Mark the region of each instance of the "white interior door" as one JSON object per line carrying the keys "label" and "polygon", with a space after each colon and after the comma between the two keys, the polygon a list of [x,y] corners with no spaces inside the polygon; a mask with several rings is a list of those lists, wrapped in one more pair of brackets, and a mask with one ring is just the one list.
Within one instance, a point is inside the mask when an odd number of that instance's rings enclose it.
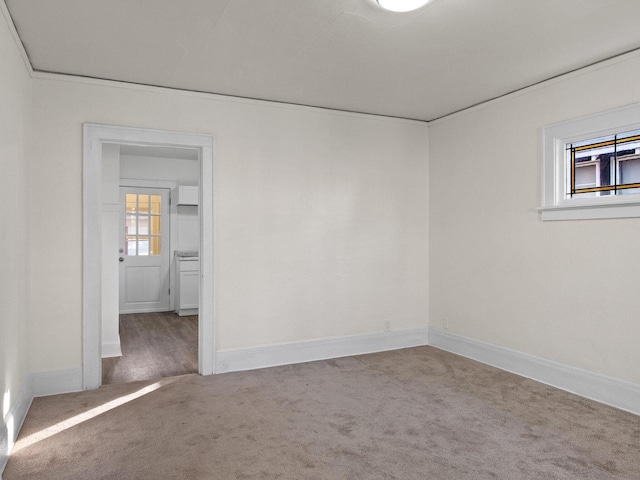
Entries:
{"label": "white interior door", "polygon": [[119,274],[120,292],[119,299],[120,313],[134,313],[168,311],[170,302],[170,241],[169,189],[134,187],[120,187],[121,218],[120,223],[120,270]]}

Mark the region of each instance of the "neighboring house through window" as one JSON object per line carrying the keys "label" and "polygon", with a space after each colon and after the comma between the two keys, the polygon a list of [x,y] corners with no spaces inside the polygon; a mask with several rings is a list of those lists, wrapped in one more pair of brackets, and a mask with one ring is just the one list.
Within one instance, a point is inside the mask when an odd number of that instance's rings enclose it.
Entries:
{"label": "neighboring house through window", "polygon": [[566,145],[566,163],[569,170],[567,193],[571,198],[614,195],[637,194],[640,190],[640,129],[613,135],[572,143]]}
{"label": "neighboring house through window", "polygon": [[640,217],[640,104],[580,119],[546,127],[544,131],[543,185],[541,215],[543,220],[564,220],[608,218]]}

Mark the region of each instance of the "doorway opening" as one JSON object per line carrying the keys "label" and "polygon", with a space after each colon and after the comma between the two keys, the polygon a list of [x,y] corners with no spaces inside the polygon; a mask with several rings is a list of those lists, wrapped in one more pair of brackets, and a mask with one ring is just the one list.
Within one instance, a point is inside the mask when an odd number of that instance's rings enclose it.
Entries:
{"label": "doorway opening", "polygon": [[118,384],[198,372],[199,235],[198,195],[200,179],[199,157],[197,149],[119,144],[104,144],[103,149],[102,211],[103,265],[102,353],[102,384]]}
{"label": "doorway opening", "polygon": [[[133,357],[126,359],[138,369],[137,376],[124,374],[124,382],[182,373],[184,368],[204,375],[214,373],[213,279],[213,136],[92,124],[84,124],[83,170],[83,387],[88,390],[102,385],[104,365],[107,370],[120,360],[123,369],[127,364],[121,352],[135,346],[121,341],[120,332],[139,342],[147,326],[153,329],[146,336],[157,341],[160,331],[165,333],[165,339],[155,346],[159,356],[154,360],[149,354],[151,345],[138,345],[153,365],[148,378],[142,378],[144,367]],[[190,342],[197,343],[197,360],[193,347],[187,348]],[[167,353],[172,350],[175,354],[173,361]],[[110,383],[123,383],[121,379]]]}

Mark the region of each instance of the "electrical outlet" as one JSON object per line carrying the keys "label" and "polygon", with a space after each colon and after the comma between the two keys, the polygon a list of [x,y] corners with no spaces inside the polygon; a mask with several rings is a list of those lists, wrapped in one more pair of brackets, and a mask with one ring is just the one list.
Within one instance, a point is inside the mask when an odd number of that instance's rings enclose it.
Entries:
{"label": "electrical outlet", "polygon": [[383,328],[385,332],[389,332],[391,329],[391,322],[389,321],[385,321],[384,324],[384,328]]}
{"label": "electrical outlet", "polygon": [[444,330],[448,330],[448,318],[446,317],[444,317],[442,321],[443,327]]}

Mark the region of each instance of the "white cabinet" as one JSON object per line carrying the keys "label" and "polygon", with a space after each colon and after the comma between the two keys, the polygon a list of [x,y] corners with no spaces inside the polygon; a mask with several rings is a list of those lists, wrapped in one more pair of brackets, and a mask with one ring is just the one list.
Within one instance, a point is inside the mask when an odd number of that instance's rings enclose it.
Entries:
{"label": "white cabinet", "polygon": [[199,300],[199,259],[182,259],[178,258],[177,263],[177,267],[178,273],[176,281],[176,312],[181,316],[198,314]]}
{"label": "white cabinet", "polygon": [[198,205],[199,201],[199,186],[194,186],[180,185],[175,189],[176,201],[176,205]]}

